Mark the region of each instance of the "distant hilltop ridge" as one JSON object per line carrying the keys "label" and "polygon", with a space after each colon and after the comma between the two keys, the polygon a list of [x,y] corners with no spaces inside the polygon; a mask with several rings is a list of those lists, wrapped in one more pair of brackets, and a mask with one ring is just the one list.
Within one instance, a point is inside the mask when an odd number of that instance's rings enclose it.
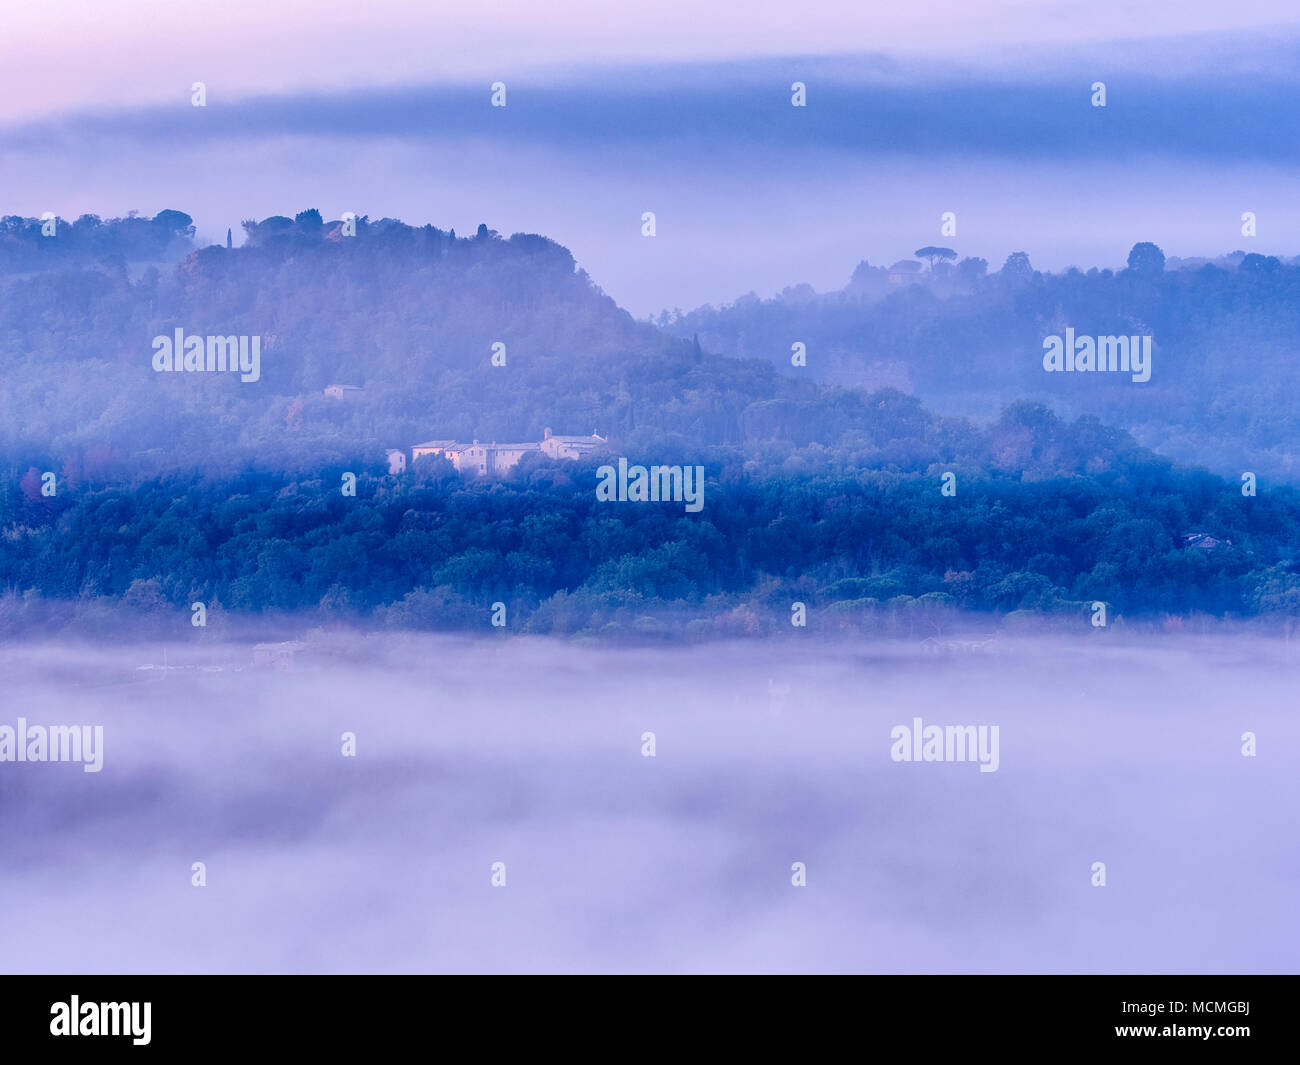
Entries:
{"label": "distant hilltop ridge", "polygon": [[[38,216],[0,215],[0,271],[13,272],[20,258],[34,270],[70,258],[93,258],[120,255],[129,260],[156,261],[166,258],[178,259],[195,251],[224,248],[234,250],[233,227],[224,227],[216,242],[204,246],[197,242],[195,220],[185,212],[167,207],[151,217],[134,210],[121,217],[106,218],[87,212],[70,221],[51,211]],[[306,246],[315,243],[340,243],[351,237],[398,238],[418,233],[442,236],[446,242],[486,241],[501,235],[481,222],[472,236],[457,237],[455,229],[444,230],[431,224],[410,224],[388,216],[376,219],[347,210],[329,219],[314,207],[293,215],[273,215],[260,219],[243,219],[238,225],[245,235],[238,249]],[[974,280],[992,273],[989,261],[976,255],[963,257],[952,248],[926,246],[886,267],[859,261],[844,291],[851,291],[877,281],[880,288]],[[1151,242],[1138,242],[1129,256],[1128,269],[1146,269],[1150,256],[1158,254],[1160,270],[1194,270],[1209,265],[1231,270],[1267,259],[1284,266],[1300,266],[1300,256],[1265,255],[1240,249],[1211,256],[1165,256]],[[1031,271],[1025,251],[1011,253],[1001,268],[1014,278]],[[793,299],[815,294],[811,286],[793,283],[783,293]],[[559,246],[536,234],[515,234],[511,241],[525,235],[542,245]],[[1043,274],[1060,276],[1086,268],[1074,266]]]}
{"label": "distant hilltop ridge", "polygon": [[48,211],[39,217],[0,216],[0,273],[22,273],[94,263],[106,258],[119,257],[128,261],[156,262],[177,261],[194,250],[195,229],[191,215],[167,208],[151,218],[141,217],[133,210],[125,218],[101,219],[98,215],[84,214],[71,223]]}
{"label": "distant hilltop ridge", "polygon": [[588,436],[554,435],[548,426],[541,441],[517,443],[480,443],[477,439],[468,444],[447,440],[432,440],[413,445],[408,451],[404,449],[387,449],[389,473],[396,475],[402,473],[418,459],[428,456],[441,456],[447,458],[459,473],[497,478],[505,476],[528,453],[539,453],[549,458],[576,460],[603,448],[609,441],[595,432]]}
{"label": "distant hilltop ridge", "polygon": [[[291,217],[278,215],[241,221],[245,239],[235,248],[233,227],[226,227],[219,241],[202,247],[196,240],[196,227],[189,213],[167,208],[150,219],[132,211],[125,217],[105,219],[88,212],[71,222],[50,211],[38,217],[0,215],[0,274],[31,273],[60,268],[100,266],[115,260],[141,263],[176,264],[188,258],[229,251],[272,250],[291,253],[317,246],[343,245],[404,247],[440,254],[451,248],[502,240],[501,235],[482,223],[471,237],[458,238],[455,229],[443,230],[433,225],[411,226],[389,216],[377,220],[348,211],[335,219],[328,219],[313,207]],[[553,253],[573,267],[570,253],[551,240],[534,234],[513,234],[508,242],[520,251]]]}
{"label": "distant hilltop ridge", "polygon": [[[190,214],[169,207],[150,218],[130,210],[124,217],[106,218],[88,212],[70,221],[48,211],[37,217],[0,215],[0,273],[23,273],[70,265],[86,265],[117,257],[136,262],[178,262],[189,255],[224,250],[272,249],[287,251],[316,245],[345,244],[351,238],[401,246],[417,235],[439,252],[450,246],[501,239],[501,234],[480,222],[473,236],[458,238],[455,229],[443,230],[430,224],[412,225],[391,217],[375,219],[348,210],[329,220],[317,208],[239,222],[245,236],[238,249],[233,245],[233,227],[227,227],[218,242],[203,246],[196,242],[196,227]],[[859,262],[843,291],[847,295],[877,294],[913,285],[966,289],[988,275],[1017,282],[1035,274],[1024,251],[1011,253],[1000,271],[991,271],[989,262],[977,255],[961,258],[954,249],[929,246],[915,250],[915,258],[896,261],[888,267]],[[1158,269],[1192,271],[1208,265],[1227,270],[1300,266],[1300,256],[1271,256],[1239,250],[1214,256],[1166,257],[1150,242],[1140,242],[1130,254],[1128,269],[1146,270],[1148,255],[1158,255]],[[568,250],[539,234],[513,234],[510,243],[528,242],[530,251]],[[817,296],[811,286],[791,283],[778,298],[799,301]],[[1063,276],[1079,270],[1072,267],[1042,276]],[[1094,267],[1090,272],[1111,275],[1112,270]]]}
{"label": "distant hilltop ridge", "polygon": [[[564,247],[538,234],[501,235],[481,224],[470,236],[389,219],[325,217],[310,210],[245,223],[239,247],[220,239],[166,263],[157,256],[194,246],[189,215],[165,210],[153,218],[0,219],[0,456],[25,468],[93,476],[134,469],[227,467],[234,462],[293,471],[374,455],[435,436],[473,448],[473,441],[538,441],[544,425],[597,430],[627,450],[727,445],[784,463],[791,449],[820,446],[864,464],[911,460],[891,446],[909,435],[924,440],[935,415],[991,422],[1020,400],[1120,428],[1169,457],[1237,480],[1243,473],[1300,484],[1300,456],[1294,433],[1300,372],[1291,341],[1300,331],[1300,267],[1256,252],[1240,256],[1235,268],[1171,269],[1161,249],[1147,241],[1133,246],[1127,269],[1040,273],[1023,253],[1012,253],[997,272],[951,248],[919,247],[911,269],[862,267],[846,290],[819,295],[806,286],[651,321],[636,319],[599,288]],[[1044,373],[1042,341],[1069,329],[1087,337],[1151,336],[1159,369],[1138,389],[1121,373]],[[198,336],[262,339],[258,381],[243,382],[231,374],[154,372],[151,343],[178,330]]]}

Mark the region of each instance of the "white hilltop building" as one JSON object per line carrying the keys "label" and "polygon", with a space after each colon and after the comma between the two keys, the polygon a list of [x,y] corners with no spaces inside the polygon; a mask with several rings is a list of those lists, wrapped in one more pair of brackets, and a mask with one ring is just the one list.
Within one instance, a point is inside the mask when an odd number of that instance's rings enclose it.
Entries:
{"label": "white hilltop building", "polygon": [[589,436],[555,436],[549,427],[544,432],[544,438],[539,445],[542,452],[552,458],[559,459],[578,459],[603,447],[608,441],[594,432]]}
{"label": "white hilltop building", "polygon": [[[547,427],[541,442],[501,443],[486,443],[475,440],[468,444],[447,440],[431,440],[411,446],[410,464],[427,455],[440,455],[447,458],[459,473],[490,477],[502,477],[529,453],[539,453],[553,459],[577,460],[604,447],[608,440],[594,432],[589,436],[557,436]],[[402,473],[407,467],[405,451],[390,449],[388,453],[388,467],[391,474]]]}

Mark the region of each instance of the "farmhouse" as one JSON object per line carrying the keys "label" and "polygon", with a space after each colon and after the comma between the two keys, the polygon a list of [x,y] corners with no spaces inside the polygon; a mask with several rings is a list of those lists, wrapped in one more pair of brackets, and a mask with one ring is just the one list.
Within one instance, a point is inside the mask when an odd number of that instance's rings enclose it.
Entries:
{"label": "farmhouse", "polygon": [[334,383],[327,386],[323,391],[324,395],[329,398],[340,399],[354,398],[364,391],[361,386],[341,384]]}

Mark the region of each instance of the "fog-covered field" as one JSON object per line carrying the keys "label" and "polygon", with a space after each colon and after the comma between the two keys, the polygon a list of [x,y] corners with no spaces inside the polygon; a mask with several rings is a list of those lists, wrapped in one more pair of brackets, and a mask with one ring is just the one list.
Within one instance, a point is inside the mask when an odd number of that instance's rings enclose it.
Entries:
{"label": "fog-covered field", "polygon": [[[413,635],[342,638],[299,654],[291,670],[253,668],[250,646],[168,647],[165,671],[161,646],[12,645],[0,651],[5,688],[0,724],[103,724],[105,766],[0,762],[0,970],[14,972],[392,972],[447,971],[1296,972],[1300,940],[1300,725],[1295,712],[1300,646],[1239,635],[1129,638],[1110,631],[1083,638],[1029,637],[927,653],[916,641],[827,643],[816,637],[653,649]],[[891,761],[891,729],[917,716],[927,724],[999,726],[999,769],[985,774],[973,763]],[[807,887],[792,885],[792,862],[806,863]],[[206,863],[206,887],[191,886],[193,862]],[[356,733],[356,757],[342,756],[342,733]],[[1244,732],[1257,736],[1257,756],[1242,757]],[[1093,862],[1106,863],[1106,886],[1093,887]],[[506,886],[493,887],[493,862],[505,862]],[[643,757],[643,733],[654,732],[655,757]]]}

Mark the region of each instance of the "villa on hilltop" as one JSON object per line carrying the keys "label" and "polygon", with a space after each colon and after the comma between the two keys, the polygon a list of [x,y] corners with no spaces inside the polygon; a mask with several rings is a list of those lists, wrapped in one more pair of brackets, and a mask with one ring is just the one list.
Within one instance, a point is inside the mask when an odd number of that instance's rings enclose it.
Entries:
{"label": "villa on hilltop", "polygon": [[[593,432],[590,436],[557,436],[547,427],[541,442],[505,443],[482,443],[476,440],[468,444],[447,440],[430,440],[410,447],[410,465],[427,455],[440,455],[448,459],[459,473],[490,477],[502,477],[528,453],[539,453],[553,459],[579,459],[603,447],[608,439]],[[388,449],[388,472],[395,475],[404,472],[409,464],[405,450]]]}

